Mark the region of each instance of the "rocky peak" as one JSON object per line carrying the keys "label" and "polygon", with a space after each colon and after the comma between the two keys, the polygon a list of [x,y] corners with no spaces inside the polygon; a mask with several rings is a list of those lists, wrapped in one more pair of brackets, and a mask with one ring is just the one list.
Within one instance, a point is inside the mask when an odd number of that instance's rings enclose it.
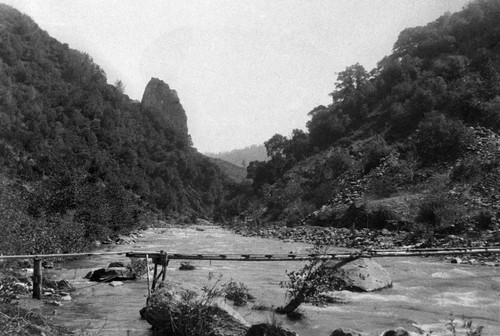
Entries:
{"label": "rocky peak", "polygon": [[187,116],[181,104],[176,91],[169,88],[168,84],[157,78],[152,78],[147,85],[142,98],[142,106],[153,114],[157,122],[166,127],[172,128],[181,134],[188,137]]}

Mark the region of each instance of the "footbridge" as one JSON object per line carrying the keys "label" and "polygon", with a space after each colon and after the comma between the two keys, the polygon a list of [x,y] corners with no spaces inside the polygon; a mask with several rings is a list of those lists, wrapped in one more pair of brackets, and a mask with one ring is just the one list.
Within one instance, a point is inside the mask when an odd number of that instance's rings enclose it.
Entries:
{"label": "footbridge", "polygon": [[[298,254],[294,253],[282,254],[251,254],[253,253],[239,254],[213,253],[209,254],[186,254],[174,252],[156,251],[127,251],[105,252],[81,253],[53,254],[21,255],[0,255],[0,260],[25,259],[34,259],[33,288],[33,298],[38,299],[42,298],[42,259],[78,257],[90,257],[116,255],[122,255],[131,258],[145,258],[147,265],[148,293],[155,289],[159,280],[165,280],[167,267],[169,260],[215,260],[233,262],[241,261],[246,262],[289,261],[325,260],[352,260],[360,258],[403,257],[426,256],[462,255],[469,254],[500,253],[500,246],[492,246],[490,247],[469,247],[447,248],[424,248],[376,249],[370,249],[319,254]],[[154,264],[152,279],[150,273],[150,261]]]}

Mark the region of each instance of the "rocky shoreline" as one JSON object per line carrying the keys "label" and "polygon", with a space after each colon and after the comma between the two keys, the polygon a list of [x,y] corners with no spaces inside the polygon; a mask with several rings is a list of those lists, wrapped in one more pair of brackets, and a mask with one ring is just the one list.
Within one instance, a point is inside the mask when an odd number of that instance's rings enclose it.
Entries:
{"label": "rocky shoreline", "polygon": [[[422,237],[414,233],[403,231],[356,229],[310,226],[302,226],[292,227],[273,225],[265,227],[257,227],[248,225],[224,226],[238,235],[250,237],[257,237],[271,239],[277,239],[287,242],[298,242],[343,248],[366,250],[371,249],[423,248],[458,248],[462,247],[473,248],[499,246],[500,231],[487,231],[473,237],[454,235],[440,235],[435,237],[430,245],[428,238]],[[496,267],[500,266],[500,255],[488,253],[474,255],[450,256],[441,257],[444,262],[463,263]]]}

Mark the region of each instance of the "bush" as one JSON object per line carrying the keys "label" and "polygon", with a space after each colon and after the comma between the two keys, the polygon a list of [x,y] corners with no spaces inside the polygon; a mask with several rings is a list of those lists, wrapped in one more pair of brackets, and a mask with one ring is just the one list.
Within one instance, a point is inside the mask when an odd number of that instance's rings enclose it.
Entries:
{"label": "bush", "polygon": [[489,230],[493,228],[493,224],[494,224],[493,220],[493,216],[491,212],[489,211],[482,211],[474,217],[474,220],[476,224],[476,229],[481,230]]}
{"label": "bush", "polygon": [[419,211],[416,220],[417,222],[425,224],[430,227],[435,231],[439,231],[443,233],[458,233],[463,228],[460,219],[465,213],[465,211],[462,206],[452,199],[449,198],[447,193],[442,192],[440,193],[432,193],[423,199],[419,206]]}
{"label": "bush", "polygon": [[424,165],[441,162],[451,161],[456,159],[465,152],[468,147],[473,144],[474,139],[472,131],[465,126],[461,121],[449,119],[445,115],[433,112],[428,114],[420,124],[414,139],[414,143],[416,151]]}
{"label": "bush", "polygon": [[345,172],[351,169],[353,165],[351,157],[348,153],[338,151],[328,155],[326,159],[324,164],[320,168],[322,169],[321,180],[328,179],[332,179],[336,178]]}
{"label": "bush", "polygon": [[132,271],[133,274],[138,278],[142,278],[143,275],[147,274],[148,271],[146,259],[140,258],[131,258],[131,262],[128,266]]}
{"label": "bush", "polygon": [[414,223],[405,227],[405,231],[408,231],[408,233],[404,239],[403,242],[404,245],[411,245],[420,244],[420,247],[430,247],[433,245],[434,237],[434,232],[433,228],[421,223]]}
{"label": "bush", "polygon": [[297,225],[300,221],[305,219],[307,215],[311,213],[317,209],[313,204],[298,199],[287,206],[283,211],[283,215],[286,222],[288,226],[293,226]]}
{"label": "bush", "polygon": [[399,218],[392,210],[388,208],[383,206],[379,206],[376,210],[368,213],[368,225],[370,229],[383,229],[385,228],[390,229],[394,229],[394,222],[397,222]]}
{"label": "bush", "polygon": [[222,286],[222,292],[226,299],[233,301],[235,306],[241,306],[246,305],[246,303],[255,298],[249,294],[248,288],[242,283],[238,283],[232,280]]}
{"label": "bush", "polygon": [[[323,303],[325,298],[320,294],[326,290],[341,290],[345,288],[345,283],[341,280],[332,276],[333,270],[327,267],[327,263],[319,259],[312,259],[300,269],[296,271],[286,272],[289,280],[281,283],[281,287],[286,289],[286,295],[290,300],[285,306],[276,308],[276,312],[280,314],[286,314],[289,316],[294,316],[302,303],[307,302],[311,302],[317,304]],[[327,253],[323,246],[315,246],[311,254],[321,255]],[[343,263],[339,263],[334,267],[338,267]]]}
{"label": "bush", "polygon": [[363,151],[364,155],[363,160],[363,168],[365,173],[367,173],[380,164],[382,159],[388,155],[392,151],[392,147],[387,144],[384,139],[380,136],[376,136],[369,142],[363,147]]}
{"label": "bush", "polygon": [[368,194],[377,198],[385,198],[389,197],[394,194],[398,191],[397,185],[398,185],[397,180],[392,176],[382,176],[375,178],[371,179],[368,184],[367,189]]}
{"label": "bush", "polygon": [[476,158],[467,158],[458,165],[454,167],[450,175],[451,180],[457,182],[468,183],[473,182],[480,178],[482,173],[481,164]]}

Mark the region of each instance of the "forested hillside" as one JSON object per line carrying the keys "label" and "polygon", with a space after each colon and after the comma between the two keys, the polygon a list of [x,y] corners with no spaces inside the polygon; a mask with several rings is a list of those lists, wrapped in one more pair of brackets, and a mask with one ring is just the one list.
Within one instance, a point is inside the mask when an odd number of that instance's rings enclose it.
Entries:
{"label": "forested hillside", "polygon": [[[176,93],[161,81],[154,79],[141,104],[131,100],[123,92],[123,84],[108,85],[104,71],[87,55],[58,42],[43,31],[29,17],[6,5],[0,5],[0,177],[2,185],[0,193],[0,223],[2,227],[0,253],[25,252],[36,253],[84,249],[93,240],[138,226],[146,213],[157,212],[163,215],[175,215],[211,217],[220,203],[224,193],[224,178],[216,166],[192,148],[185,123],[185,115]],[[154,105],[162,99],[154,98],[156,93],[169,95],[168,105]]]}
{"label": "forested hillside", "polygon": [[319,106],[309,112],[308,131],[294,130],[290,138],[277,134],[264,143],[271,160],[250,162],[248,173],[253,180],[253,191],[236,202],[251,205],[246,208],[247,219],[261,223],[267,221],[296,225],[303,223],[333,226],[385,228],[420,228],[445,231],[498,228],[500,181],[499,131],[500,127],[500,2],[495,0],[476,0],[458,13],[445,15],[425,26],[405,29],[400,34],[391,54],[380,61],[375,69],[368,71],[360,64],[349,66],[339,74],[328,106]]}
{"label": "forested hillside", "polygon": [[264,145],[252,145],[241,149],[237,149],[229,151],[216,153],[204,153],[204,155],[214,158],[220,159],[241,167],[246,168],[251,161],[265,161],[268,159],[266,150]]}

